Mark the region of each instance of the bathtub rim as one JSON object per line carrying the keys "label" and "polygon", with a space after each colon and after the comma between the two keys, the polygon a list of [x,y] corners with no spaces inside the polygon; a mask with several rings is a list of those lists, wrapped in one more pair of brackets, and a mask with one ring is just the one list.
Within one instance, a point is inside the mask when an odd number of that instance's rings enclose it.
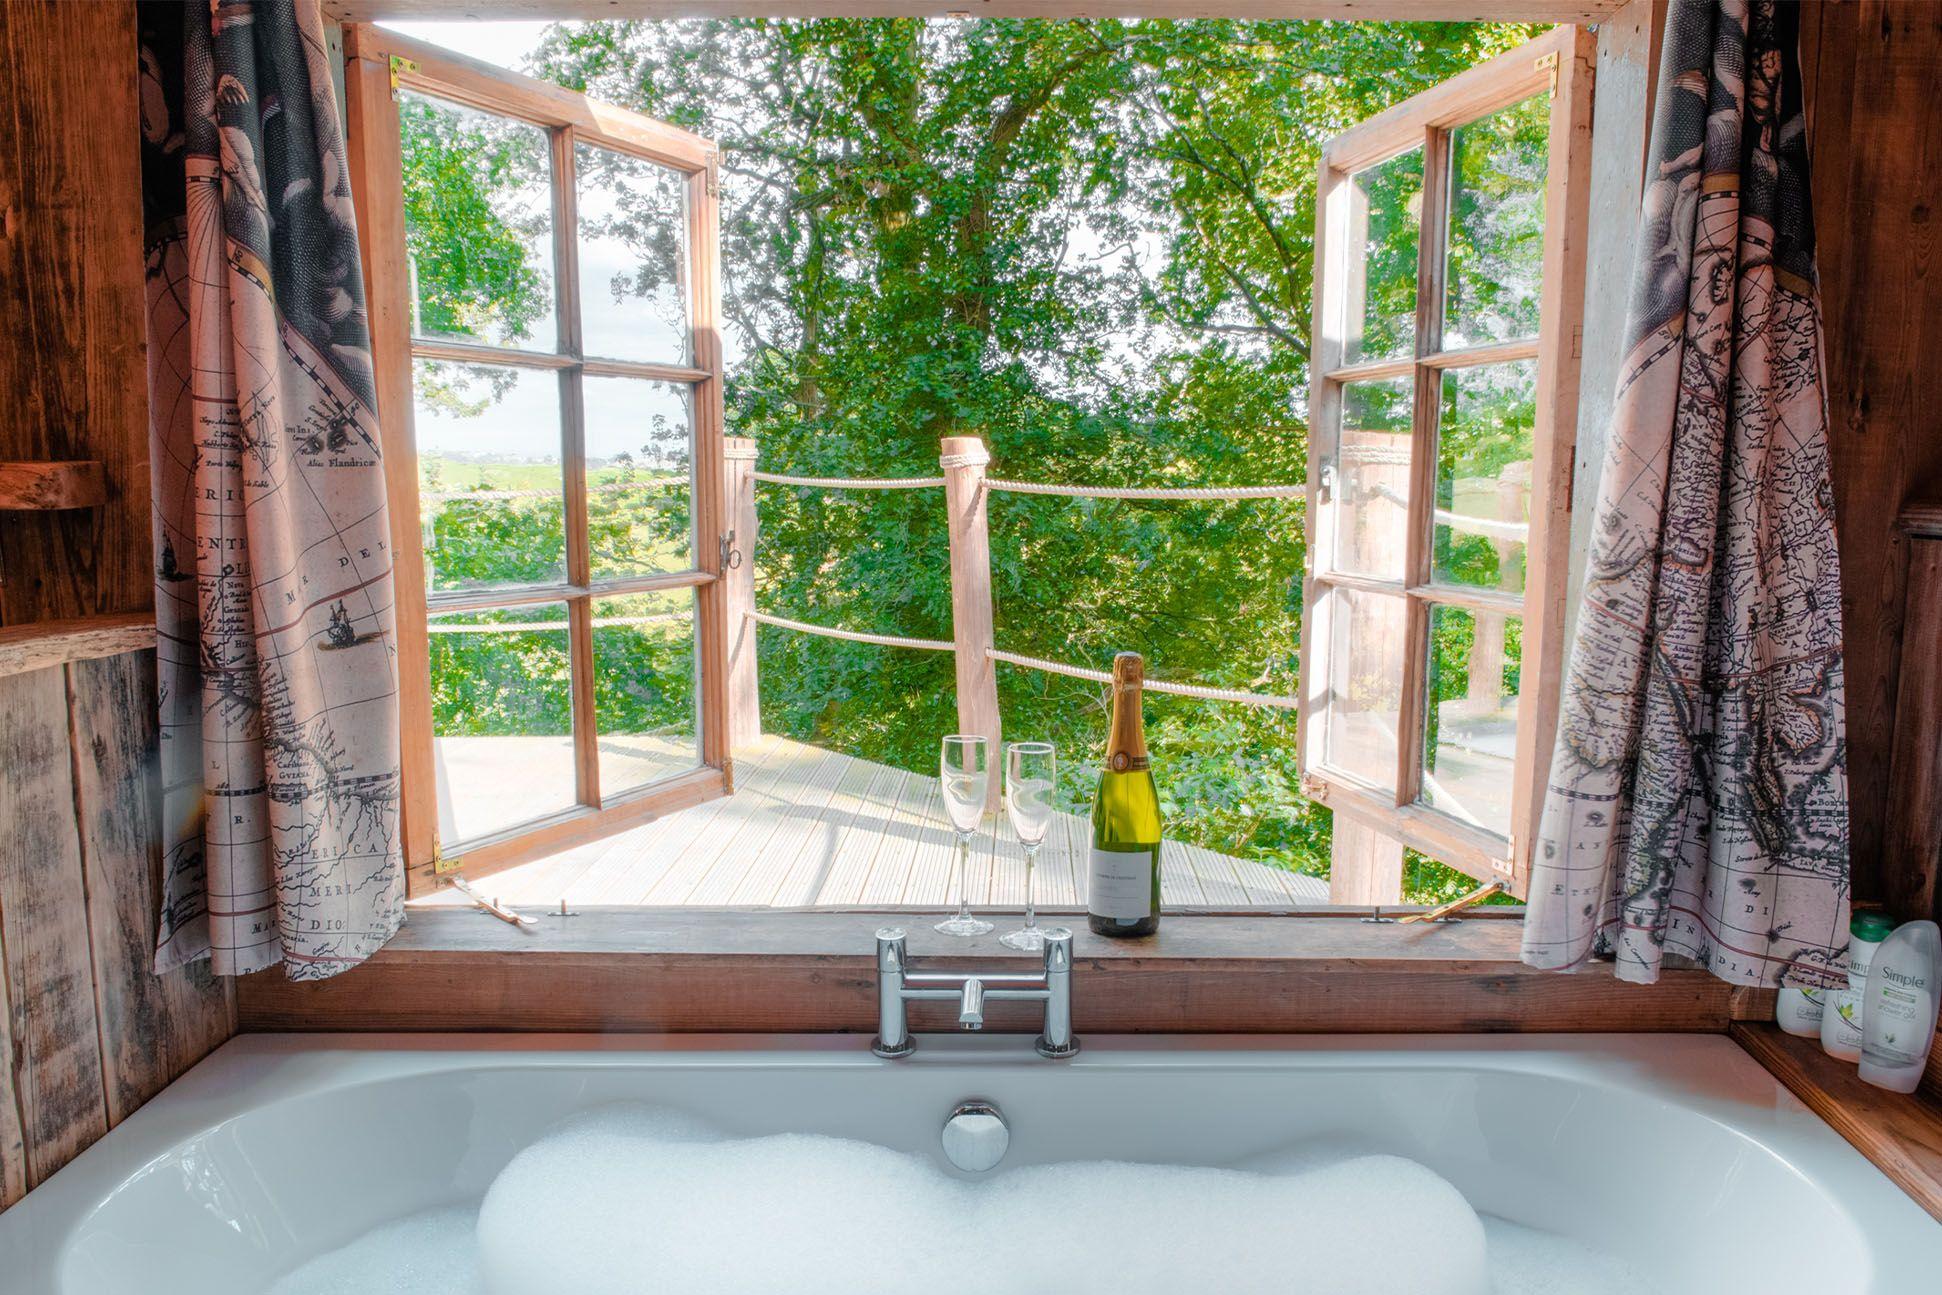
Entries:
{"label": "bathtub rim", "polygon": [[878,1070],[887,1067],[939,1070],[1022,1065],[1119,1072],[1378,1070],[1521,1074],[1551,1078],[1669,1103],[1765,1150],[1855,1225],[1875,1253],[1880,1275],[1926,1271],[1942,1231],[1920,1206],[1732,1040],[1720,1035],[1662,1034],[1100,1036],[1088,1039],[1081,1056],[1067,1063],[1038,1062],[1020,1035],[922,1035],[914,1058],[880,1061],[857,1035],[404,1034],[260,1034],[236,1036],[0,1217],[0,1269],[18,1271],[51,1289],[68,1246],[117,1188],[189,1141],[257,1111],[329,1091],[483,1069],[614,1068]]}

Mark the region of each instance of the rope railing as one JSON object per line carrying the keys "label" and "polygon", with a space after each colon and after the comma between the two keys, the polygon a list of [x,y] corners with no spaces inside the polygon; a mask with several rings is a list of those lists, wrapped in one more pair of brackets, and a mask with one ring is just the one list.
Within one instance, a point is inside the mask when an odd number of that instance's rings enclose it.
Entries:
{"label": "rope railing", "polygon": [[[972,438],[946,438],[938,465],[952,476],[886,478],[816,477],[755,470],[752,465],[731,467],[731,481],[739,479],[745,492],[753,482],[785,486],[846,490],[946,489],[952,517],[952,558],[954,602],[960,587],[974,591],[964,595],[973,602],[989,600],[988,586],[979,580],[986,560],[983,491],[1073,498],[1166,501],[1274,500],[1306,497],[1307,485],[1117,487],[1011,481],[984,477],[982,470],[990,461],[989,451]],[[989,611],[984,612],[982,637],[961,635],[965,642],[853,631],[760,612],[751,607],[753,588],[745,585],[740,612],[745,621],[832,639],[891,647],[966,654],[1019,667],[1101,684],[1112,683],[1110,672],[1002,650],[990,644]],[[1181,697],[1287,710],[1299,708],[1297,697],[1148,679],[1144,686],[1153,692]],[[967,724],[976,724],[979,705],[995,717],[996,701],[987,675],[986,700],[972,703]],[[735,441],[726,457],[738,464],[755,458],[754,443]],[[965,545],[960,545],[960,513],[976,522],[966,521]],[[753,491],[742,506],[753,522]],[[960,570],[967,559],[959,548],[969,548],[969,569]],[[968,703],[960,697],[961,718]]]}
{"label": "rope railing", "polygon": [[[745,612],[747,620],[817,636],[876,645],[938,651],[956,651],[954,642],[847,630],[804,622],[756,611]],[[1149,677],[1143,682],[1146,690],[1170,695],[1281,709],[1297,709],[1300,701],[1293,697],[1156,680]],[[1112,673],[993,648],[984,653],[990,660],[1101,684],[1112,683]]]}
{"label": "rope railing", "polygon": [[[1147,677],[1143,682],[1144,690],[1204,700],[1211,700],[1282,709],[1298,709],[1298,698],[1285,696],[1170,682]],[[1110,684],[1114,679],[1110,672],[1072,665],[1048,659],[1028,656],[993,648],[985,652],[989,659],[1021,667],[1102,684]]]}
{"label": "rope railing", "polygon": [[1021,482],[987,478],[983,484],[991,490],[1011,493],[1104,499],[1141,500],[1240,500],[1294,498],[1305,496],[1306,485],[1231,486],[1213,487],[1107,487]]}
{"label": "rope railing", "polygon": [[889,478],[885,479],[809,477],[759,471],[750,474],[755,481],[772,484],[833,489],[913,489],[944,486],[944,477]]}
{"label": "rope railing", "polygon": [[851,631],[799,621],[751,610],[743,613],[748,620],[812,635],[862,643],[927,650],[954,652],[956,648],[955,642]]}

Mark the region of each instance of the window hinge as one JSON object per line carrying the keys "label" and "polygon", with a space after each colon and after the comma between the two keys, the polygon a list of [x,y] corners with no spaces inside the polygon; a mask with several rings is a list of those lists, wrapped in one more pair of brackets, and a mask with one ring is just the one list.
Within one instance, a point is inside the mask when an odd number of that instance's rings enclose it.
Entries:
{"label": "window hinge", "polygon": [[1515,875],[1515,860],[1518,855],[1518,842],[1516,834],[1512,832],[1507,839],[1507,857],[1499,859],[1491,859],[1490,863],[1494,871],[1507,878]]}
{"label": "window hinge", "polygon": [[1325,781],[1313,774],[1306,773],[1300,776],[1299,788],[1303,797],[1311,801],[1326,802],[1329,788]]}
{"label": "window hinge", "polygon": [[389,58],[389,83],[394,99],[398,90],[400,73],[413,74],[419,69],[415,61],[400,55],[393,54]]}
{"label": "window hinge", "polygon": [[1559,84],[1559,54],[1555,51],[1537,57],[1534,64],[1535,70],[1549,71],[1548,93],[1550,97],[1555,98]]}
{"label": "window hinge", "polygon": [[725,535],[719,536],[720,567],[724,572],[740,568],[743,558],[741,551],[734,546],[736,532],[732,530]]}

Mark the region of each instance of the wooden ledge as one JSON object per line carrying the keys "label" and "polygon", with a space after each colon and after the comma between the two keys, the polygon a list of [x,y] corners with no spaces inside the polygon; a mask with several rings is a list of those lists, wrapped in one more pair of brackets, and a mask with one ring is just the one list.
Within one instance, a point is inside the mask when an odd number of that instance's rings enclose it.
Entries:
{"label": "wooden ledge", "polygon": [[155,619],[152,611],[35,622],[0,630],[0,676],[19,674],[76,661],[101,658],[152,648],[156,645]]}
{"label": "wooden ledge", "polygon": [[103,462],[94,460],[68,461],[0,461],[0,510],[27,510],[42,511],[97,507],[107,501],[107,484]]}
{"label": "wooden ledge", "polygon": [[[274,972],[245,977],[238,986],[239,1028],[254,1031],[629,1031],[872,1032],[876,1026],[874,932],[886,924],[907,929],[913,958],[953,967],[1034,964],[987,938],[956,942],[930,930],[937,914],[608,909],[544,918],[531,936],[470,908],[414,908],[403,932],[364,965],[329,981],[296,983]],[[1568,975],[1535,971],[1518,962],[1519,921],[1485,917],[1429,927],[1371,924],[1352,917],[1170,916],[1152,941],[1120,942],[1077,931],[1074,1020],[1081,1033],[1207,1033],[1531,1031],[1724,1031],[1733,1019],[1771,1018],[1772,994],[1731,987],[1700,970],[1671,970],[1652,988],[1619,983],[1603,965]],[[993,1004],[993,1030],[1025,1030],[1031,1013],[1021,1004]],[[916,1028],[938,1029],[943,1018],[925,1003]]]}
{"label": "wooden ledge", "polygon": [[1772,1023],[1742,1022],[1732,1026],[1731,1035],[1775,1077],[1935,1217],[1942,1221],[1942,1107],[1922,1096],[1892,1093],[1861,1081],[1855,1066],[1829,1057],[1815,1041],[1788,1035]]}

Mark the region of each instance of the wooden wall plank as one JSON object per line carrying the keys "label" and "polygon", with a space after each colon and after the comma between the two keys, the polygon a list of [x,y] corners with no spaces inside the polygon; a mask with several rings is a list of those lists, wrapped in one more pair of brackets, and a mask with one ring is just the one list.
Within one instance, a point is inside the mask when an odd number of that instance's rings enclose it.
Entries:
{"label": "wooden wall plank", "polygon": [[27,1191],[27,1176],[24,1134],[20,1106],[14,1081],[12,1060],[15,1054],[3,932],[0,935],[0,1210],[4,1210]]}
{"label": "wooden wall plank", "polygon": [[28,1186],[39,1183],[105,1132],[107,1123],[79,840],[75,825],[75,796],[64,669],[50,669],[0,678],[0,824],[0,947],[4,948],[14,1046],[14,1081],[23,1119]]}
{"label": "wooden wall plank", "polygon": [[1934,88],[1942,76],[1942,5],[1909,5],[1886,0],[1828,0],[1805,8],[1801,51],[1808,99],[1826,348],[1836,505],[1843,570],[1852,856],[1855,893],[1866,900],[1883,895],[1884,846],[1892,736],[1902,658],[1909,545],[1895,526],[1901,503],[1942,481],[1942,437],[1934,423],[1942,402],[1942,369],[1930,361],[1942,344],[1942,267],[1936,252],[1942,233],[1942,115],[1934,111]]}
{"label": "wooden wall plank", "polygon": [[76,797],[103,1064],[108,1124],[115,1125],[232,1034],[233,980],[214,978],[205,961],[158,976],[152,971],[162,866],[155,659],[151,651],[77,663],[70,667],[71,723],[75,755]]}
{"label": "wooden wall plank", "polygon": [[1898,680],[1883,858],[1883,898],[1890,912],[1901,920],[1942,917],[1942,889],[1937,882],[1942,870],[1942,537],[1912,536],[1904,633],[1910,649],[1904,652]]}
{"label": "wooden wall plank", "polygon": [[0,313],[8,322],[8,344],[0,347],[0,460],[100,460],[109,498],[101,508],[57,513],[0,513],[0,624],[152,607],[141,195],[139,167],[135,6],[131,3],[68,4],[52,0],[15,0],[0,7]]}

